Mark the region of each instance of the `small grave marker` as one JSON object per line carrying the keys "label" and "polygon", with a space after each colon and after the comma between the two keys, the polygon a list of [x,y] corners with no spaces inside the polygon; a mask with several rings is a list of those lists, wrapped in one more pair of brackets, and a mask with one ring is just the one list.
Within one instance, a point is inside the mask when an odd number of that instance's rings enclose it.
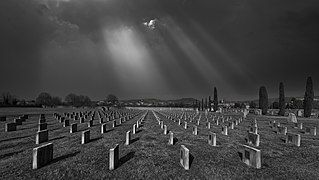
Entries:
{"label": "small grave marker", "polygon": [[208,136],[208,144],[212,146],[216,146],[216,133],[210,133]]}
{"label": "small grave marker", "polygon": [[33,161],[32,165],[33,169],[37,169],[42,167],[49,163],[53,160],[53,145],[52,143],[48,143],[48,144],[43,145],[33,149]]}
{"label": "small grave marker", "polygon": [[77,125],[78,124],[75,123],[71,124],[70,129],[70,133],[74,133],[77,132]]}
{"label": "small grave marker", "polygon": [[185,170],[189,170],[189,164],[190,166],[189,162],[190,158],[189,160],[189,149],[188,149],[183,145],[181,145],[180,152],[180,163]]}
{"label": "small grave marker", "polygon": [[117,143],[114,148],[110,149],[109,156],[109,170],[113,170],[118,167],[119,161],[119,146]]}
{"label": "small grave marker", "polygon": [[82,135],[81,144],[85,144],[89,142],[90,140],[90,130],[85,130],[87,131],[82,131]]}
{"label": "small grave marker", "polygon": [[257,169],[260,169],[261,167],[261,151],[255,148],[247,146],[248,145],[243,145],[243,149],[240,153],[242,163],[243,162],[249,166],[253,167]]}

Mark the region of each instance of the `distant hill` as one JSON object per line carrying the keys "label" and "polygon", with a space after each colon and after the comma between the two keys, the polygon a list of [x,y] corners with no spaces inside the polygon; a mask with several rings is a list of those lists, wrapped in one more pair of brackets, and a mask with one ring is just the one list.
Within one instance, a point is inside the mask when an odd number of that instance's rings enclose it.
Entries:
{"label": "distant hill", "polygon": [[121,100],[120,102],[125,104],[138,105],[158,105],[162,106],[169,105],[181,105],[181,104],[190,106],[191,105],[197,100],[193,98],[185,98],[169,100],[164,100],[153,98],[146,98],[144,99],[139,99]]}
{"label": "distant hill", "polygon": [[[305,98],[303,97],[285,97],[285,101],[286,103],[291,101],[292,98],[301,99]],[[252,101],[253,101],[258,104],[259,100],[257,99],[253,100],[249,100],[239,101],[233,101],[236,102],[248,103]],[[277,101],[278,103],[278,98],[270,98],[268,99],[269,103],[272,103]],[[314,96],[314,100],[317,101],[319,101],[319,96]]]}

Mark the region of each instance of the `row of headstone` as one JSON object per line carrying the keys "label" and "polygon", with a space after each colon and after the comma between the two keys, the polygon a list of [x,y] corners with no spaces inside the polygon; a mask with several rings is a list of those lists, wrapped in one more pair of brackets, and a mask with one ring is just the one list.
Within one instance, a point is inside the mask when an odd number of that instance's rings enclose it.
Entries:
{"label": "row of headstone", "polygon": [[24,122],[28,119],[28,115],[24,115],[22,116],[21,116],[17,118],[16,117],[13,121],[15,122],[7,123],[5,125],[5,132],[9,132],[18,130],[17,129],[17,126],[20,125],[24,124],[22,123]]}

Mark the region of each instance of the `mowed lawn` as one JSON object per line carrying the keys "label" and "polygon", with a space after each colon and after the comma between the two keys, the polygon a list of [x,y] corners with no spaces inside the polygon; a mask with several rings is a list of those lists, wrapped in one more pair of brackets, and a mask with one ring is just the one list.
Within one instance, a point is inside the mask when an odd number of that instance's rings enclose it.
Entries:
{"label": "mowed lawn", "polygon": [[[78,132],[70,135],[69,127],[65,127],[52,117],[52,112],[99,111],[95,109],[32,109],[27,111],[16,109],[11,111],[0,111],[0,115],[12,115],[7,122],[12,122],[14,115],[30,114],[28,120],[14,132],[4,132],[4,122],[0,122],[0,179],[319,179],[319,137],[304,134],[293,128],[293,124],[287,124],[286,118],[276,118],[250,115],[233,130],[229,130],[227,136],[221,134],[221,124],[217,126],[211,122],[211,129],[207,129],[203,113],[201,123],[198,127],[198,136],[192,134],[192,126],[195,124],[188,121],[189,126],[186,130],[176,122],[166,119],[161,113],[156,113],[168,128],[168,130],[173,132],[177,142],[173,145],[168,145],[169,135],[164,135],[152,111],[146,111],[117,127],[112,129],[112,122],[107,122],[108,133],[101,134],[99,120],[95,118],[93,127],[88,128],[87,123],[83,124],[73,120],[69,123],[78,123]],[[38,170],[32,170],[32,149],[39,146],[35,144],[35,137],[40,113],[45,113],[49,131],[49,142],[53,142],[54,150],[54,161]],[[238,153],[242,144],[246,144],[247,128],[256,117],[258,124],[258,132],[260,136],[260,146],[256,148],[261,150],[262,168],[257,170],[241,162]],[[285,136],[276,134],[268,125],[270,120],[275,120],[284,126],[288,126],[288,132],[301,133],[301,147],[285,144],[283,140]],[[120,166],[113,171],[109,171],[109,149],[113,148],[116,144],[120,144]],[[179,161],[181,145],[185,145],[190,151],[192,158],[190,170],[184,170]],[[126,132],[132,129],[133,125],[147,112],[143,126],[137,130],[137,134],[132,135],[132,144],[128,146],[124,145]],[[91,142],[81,145],[81,131],[90,129]],[[217,147],[208,146],[208,136],[209,132],[217,133]],[[318,120],[303,120],[303,127],[318,127]],[[229,114],[235,119],[239,118],[241,114]]]}

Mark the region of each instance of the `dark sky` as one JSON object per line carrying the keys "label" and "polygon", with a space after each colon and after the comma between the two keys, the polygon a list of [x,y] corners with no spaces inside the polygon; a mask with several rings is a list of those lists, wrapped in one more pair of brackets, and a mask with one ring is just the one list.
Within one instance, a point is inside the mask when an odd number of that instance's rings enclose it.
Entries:
{"label": "dark sky", "polygon": [[319,0],[267,0],[263,1],[249,0],[55,0],[0,0],[0,72],[1,92],[8,91],[16,95],[20,98],[33,99],[41,92],[47,92],[57,96],[64,97],[71,92],[90,96],[94,100],[104,99],[109,93],[114,93],[121,99],[151,97],[167,99],[171,98],[192,97],[199,98],[213,94],[213,86],[218,88],[220,98],[234,100],[257,99],[260,85],[266,86],[270,97],[277,97],[279,82],[284,81],[286,96],[303,96],[307,76],[312,76],[316,95],[319,89],[319,8]]}

